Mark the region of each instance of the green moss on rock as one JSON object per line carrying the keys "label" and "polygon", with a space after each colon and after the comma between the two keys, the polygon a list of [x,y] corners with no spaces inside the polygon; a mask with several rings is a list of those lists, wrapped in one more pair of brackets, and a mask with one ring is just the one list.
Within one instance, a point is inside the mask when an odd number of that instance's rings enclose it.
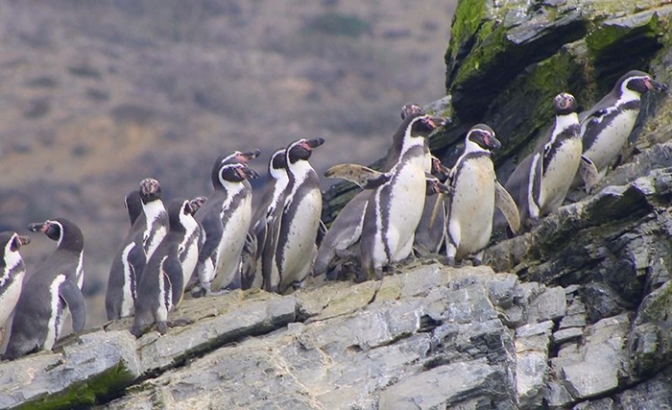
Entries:
{"label": "green moss on rock", "polygon": [[135,378],[132,372],[127,369],[122,361],[115,366],[87,381],[71,385],[66,391],[56,394],[45,396],[35,401],[22,405],[17,409],[44,410],[70,409],[78,407],[94,405],[99,399],[110,396],[112,394],[123,389],[131,384]]}

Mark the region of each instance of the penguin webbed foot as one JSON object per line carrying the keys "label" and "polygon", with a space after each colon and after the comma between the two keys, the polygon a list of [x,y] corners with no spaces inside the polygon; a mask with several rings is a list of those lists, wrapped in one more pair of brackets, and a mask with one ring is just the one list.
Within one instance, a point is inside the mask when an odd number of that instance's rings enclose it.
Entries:
{"label": "penguin webbed foot", "polygon": [[449,267],[453,267],[453,269],[456,265],[455,258],[453,257],[448,257],[447,256],[445,265]]}
{"label": "penguin webbed foot", "polygon": [[208,296],[210,296],[212,292],[211,291],[211,284],[209,283],[204,283],[203,282],[196,284],[191,290],[191,294],[193,298],[198,298]]}
{"label": "penguin webbed foot", "polygon": [[157,322],[157,329],[160,334],[163,335],[167,332],[168,328],[167,322],[162,321],[158,321],[160,322]]}
{"label": "penguin webbed foot", "polygon": [[206,296],[220,296],[231,292],[231,289],[230,289],[224,288],[226,289],[221,289],[217,291],[211,291],[206,294]]}
{"label": "penguin webbed foot", "polygon": [[188,318],[178,318],[176,319],[168,320],[168,321],[164,323],[170,328],[187,326],[192,324],[196,322],[192,319]]}

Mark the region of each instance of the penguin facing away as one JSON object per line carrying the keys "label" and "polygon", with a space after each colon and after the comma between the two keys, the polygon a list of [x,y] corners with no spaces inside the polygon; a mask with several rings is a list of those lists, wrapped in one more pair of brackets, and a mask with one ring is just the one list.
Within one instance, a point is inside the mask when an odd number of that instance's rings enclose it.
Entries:
{"label": "penguin facing away", "polygon": [[167,331],[168,313],[179,305],[182,299],[187,281],[191,276],[196,266],[198,259],[199,233],[199,226],[192,214],[194,210],[190,201],[183,199],[175,199],[169,206],[170,230],[148,262],[141,278],[133,326],[130,331],[135,337],[140,337],[153,323],[157,323],[157,328],[162,335]]}
{"label": "penguin facing away", "polygon": [[323,137],[315,139],[300,139],[289,144],[285,152],[285,161],[288,179],[283,196],[279,201],[284,206],[276,208],[267,217],[267,230],[262,257],[263,288],[268,291],[284,293],[292,287],[300,287],[312,269],[316,250],[316,241],[320,224],[322,205],[322,197],[319,185],[319,177],[308,161],[313,150],[324,143]]}
{"label": "penguin facing away", "polygon": [[375,189],[367,204],[362,228],[360,249],[361,253],[361,270],[355,279],[360,282],[375,275],[376,279],[382,277],[382,269],[391,263],[398,262],[410,256],[414,239],[414,233],[420,221],[425,202],[426,188],[426,175],[431,169],[431,156],[425,140],[435,129],[443,124],[444,120],[425,115],[413,117],[405,133],[398,161],[390,170],[391,178]]}
{"label": "penguin facing away", "polygon": [[137,297],[137,286],[147,261],[166,234],[168,225],[168,217],[161,198],[161,185],[154,179],[148,178],[141,181],[137,196],[139,200],[140,214],[136,215],[137,209],[133,192],[126,196],[126,203],[129,216],[134,222],[129,232],[117,251],[110,267],[105,303],[108,320],[114,320],[133,315],[135,301]]}
{"label": "penguin facing away", "polygon": [[56,218],[40,223],[29,224],[29,230],[36,232],[41,231],[48,237],[57,242],[57,248],[37,269],[37,270],[24,285],[16,307],[9,340],[6,351],[3,358],[11,360],[40,350],[51,350],[60,336],[66,316],[71,313],[74,333],[82,332],[85,324],[86,314],[85,300],[81,290],[83,282],[83,249],[84,241],[82,233],[76,224],[64,218]]}
{"label": "penguin facing away", "polygon": [[667,86],[653,80],[649,74],[641,71],[633,70],[620,77],[611,91],[589,110],[578,115],[581,126],[581,136],[583,144],[583,155],[594,164],[599,173],[596,180],[585,184],[586,191],[590,192],[594,184],[604,177],[609,166],[613,165],[625,145],[634,127],[641,108],[641,96],[649,91],[665,91]]}
{"label": "penguin facing away", "polygon": [[474,265],[481,265],[483,250],[488,244],[492,231],[495,206],[499,207],[507,218],[513,232],[517,232],[520,227],[519,213],[514,201],[508,193],[497,181],[490,150],[498,149],[502,145],[489,125],[479,124],[470,129],[465,138],[464,152],[458,159],[449,176],[453,193],[446,201],[446,254],[449,266],[454,266],[456,258],[461,259],[470,254],[474,254]]}
{"label": "penguin facing away", "polygon": [[252,218],[252,222],[241,257],[241,289],[261,288],[263,284],[261,261],[262,256],[267,240],[271,242],[270,238],[267,238],[267,226],[270,220],[277,215],[276,211],[284,206],[285,190],[289,181],[286,169],[285,147],[275,150],[269,159],[268,168],[269,182]]}
{"label": "penguin facing away", "polygon": [[526,227],[530,227],[533,222],[557,209],[563,202],[571,185],[574,176],[580,167],[591,168],[590,174],[597,174],[594,165],[589,161],[584,161],[582,157],[582,145],[580,135],[580,129],[576,112],[577,104],[573,96],[566,93],[561,93],[554,98],[554,108],[556,115],[555,124],[549,128],[545,136],[532,154],[528,155],[515,169],[507,181],[505,187],[515,201],[520,213],[521,223]]}
{"label": "penguin facing away", "polygon": [[[318,276],[327,273],[328,279],[334,279],[329,269],[335,259],[345,261],[350,260],[360,255],[359,245],[366,206],[370,198],[373,194],[373,190],[365,190],[360,192],[344,206],[335,219],[326,234],[315,258],[314,275]],[[414,104],[407,104],[402,107],[401,114],[402,122],[393,136],[392,145],[388,151],[382,170],[383,173],[390,171],[397,162],[401,151],[404,137],[414,118],[422,115],[422,109]]]}
{"label": "penguin facing away", "polygon": [[19,252],[21,246],[31,243],[29,236],[21,236],[14,232],[6,231],[0,233],[0,249],[2,252],[0,259],[0,346],[4,343],[5,327],[7,321],[18,301],[22,288],[26,270],[25,264]]}
{"label": "penguin facing away", "polygon": [[213,166],[211,175],[213,190],[201,208],[196,212],[195,217],[202,230],[202,245],[199,252],[199,259],[196,270],[199,282],[200,290],[193,289],[192,293],[204,292],[207,296],[212,292],[234,284],[239,268],[239,261],[252,218],[252,189],[248,179],[258,178],[258,174],[246,165],[248,161],[259,156],[260,150],[244,153],[237,151],[230,155],[219,157]]}

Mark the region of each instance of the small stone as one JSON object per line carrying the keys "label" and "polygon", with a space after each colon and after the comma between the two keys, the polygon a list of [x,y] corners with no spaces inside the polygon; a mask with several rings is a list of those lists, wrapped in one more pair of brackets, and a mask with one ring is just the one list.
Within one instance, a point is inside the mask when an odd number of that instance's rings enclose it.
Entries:
{"label": "small stone", "polygon": [[540,323],[534,324],[530,324],[522,326],[516,329],[516,338],[526,337],[543,334],[550,336],[551,331],[553,327],[553,321],[546,321]]}
{"label": "small stone", "polygon": [[575,327],[582,327],[586,326],[586,314],[576,314],[574,315],[570,315],[563,317],[559,325],[559,329],[563,329]]}
{"label": "small stone", "polygon": [[566,408],[568,404],[574,401],[573,399],[565,387],[561,384],[554,381],[548,382],[548,388],[545,392],[544,397],[548,403],[549,408],[553,409],[558,408]]}
{"label": "small stone", "polygon": [[531,301],[530,306],[529,323],[535,323],[547,320],[554,320],[563,317],[566,313],[566,300],[564,288],[559,287],[555,287],[553,288],[547,288],[546,291]]}
{"label": "small stone", "polygon": [[556,331],[553,335],[553,342],[556,344],[561,344],[568,341],[580,338],[583,334],[583,330],[580,328],[569,328]]}

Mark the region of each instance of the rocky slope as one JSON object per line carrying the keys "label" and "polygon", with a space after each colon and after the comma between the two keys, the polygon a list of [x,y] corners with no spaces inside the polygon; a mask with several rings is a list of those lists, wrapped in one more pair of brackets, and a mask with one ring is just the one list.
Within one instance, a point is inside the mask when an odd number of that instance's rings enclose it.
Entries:
{"label": "rocky slope", "polygon": [[[672,407],[672,271],[672,216],[669,209],[672,196],[672,97],[650,94],[641,124],[633,135],[630,151],[589,198],[574,192],[576,202],[563,207],[525,235],[493,244],[486,252],[487,267],[446,268],[430,260],[413,261],[379,282],[315,284],[284,298],[258,291],[236,292],[220,297],[186,301],[173,316],[196,319],[194,325],[171,329],[164,337],[152,332],[135,341],[126,330],[130,323],[121,321],[63,341],[61,350],[0,364],[0,407],[61,408],[93,404],[110,409],[189,408],[384,409],[532,409],[544,407],[582,409],[658,409]],[[492,125],[505,144],[497,160],[502,179],[550,120],[550,98],[559,91],[570,91],[586,108],[611,87],[615,78],[632,67],[647,70],[667,85],[672,85],[672,6],[665,1],[613,2],[608,0],[549,2],[461,0],[447,54],[447,85],[456,124],[432,140],[433,147],[448,161],[455,157],[463,131],[478,120]],[[352,191],[346,184],[330,191],[332,212]]]}

